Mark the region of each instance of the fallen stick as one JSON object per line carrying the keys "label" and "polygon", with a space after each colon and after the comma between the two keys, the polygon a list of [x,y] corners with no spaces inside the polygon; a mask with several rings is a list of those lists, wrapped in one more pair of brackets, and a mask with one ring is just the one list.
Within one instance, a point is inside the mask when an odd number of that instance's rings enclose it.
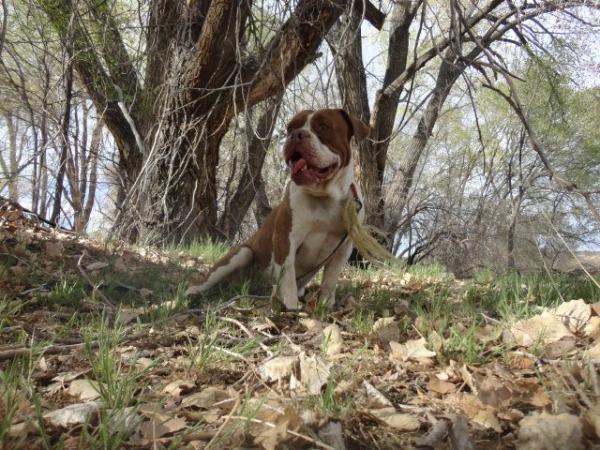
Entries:
{"label": "fallen stick", "polygon": [[[84,342],[62,345],[51,345],[43,349],[39,353],[39,355],[47,355],[68,353],[74,350],[84,350],[86,343]],[[35,351],[30,347],[25,347],[23,346],[2,351],[0,351],[0,361],[30,354]],[[132,335],[123,339],[122,343],[130,342],[148,336],[148,332],[144,331]],[[98,348],[98,341],[94,340],[88,344],[93,348]]]}

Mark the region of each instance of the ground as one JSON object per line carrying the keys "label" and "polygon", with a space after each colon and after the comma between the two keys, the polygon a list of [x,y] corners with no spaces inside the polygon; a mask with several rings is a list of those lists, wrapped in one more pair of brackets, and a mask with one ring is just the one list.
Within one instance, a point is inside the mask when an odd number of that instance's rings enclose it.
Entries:
{"label": "ground", "polygon": [[457,280],[440,266],[347,268],[338,290],[339,304],[332,313],[315,303],[318,283],[309,291],[305,313],[283,313],[270,287],[246,283],[230,284],[209,298],[186,298],[182,293],[227,248],[210,244],[158,250],[136,248],[116,242],[89,239],[45,227],[18,209],[5,205],[0,210],[0,448],[126,448],[389,449],[408,448],[487,449],[600,448],[600,383],[597,376],[600,359],[600,291],[594,279],[552,274],[530,275],[481,273],[469,280]]}

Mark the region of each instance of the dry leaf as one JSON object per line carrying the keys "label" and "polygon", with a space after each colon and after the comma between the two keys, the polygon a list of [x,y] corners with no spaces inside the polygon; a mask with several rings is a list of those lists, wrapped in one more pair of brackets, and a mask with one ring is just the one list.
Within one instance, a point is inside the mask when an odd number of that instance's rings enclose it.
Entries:
{"label": "dry leaf", "polygon": [[590,305],[586,304],[582,298],[578,300],[574,300],[560,304],[557,308],[552,311],[571,332],[575,333],[582,329],[587,323],[591,315],[591,310]]}
{"label": "dry leaf", "polygon": [[450,393],[455,392],[457,388],[453,383],[439,379],[438,377],[432,377],[427,386],[427,390],[435,392],[443,395]]}
{"label": "dry leaf", "polygon": [[496,415],[496,410],[491,406],[483,404],[475,395],[462,393],[454,394],[447,398],[450,403],[455,403],[463,410],[464,414],[474,422],[486,428],[491,428],[498,432],[502,431],[500,423]]}
{"label": "dry leaf", "polygon": [[364,380],[362,385],[365,387],[367,395],[369,399],[369,407],[389,407],[393,406],[390,400],[388,399],[378,390],[371,384],[368,381]]}
{"label": "dry leaf", "polygon": [[334,356],[339,354],[342,352],[343,344],[343,340],[341,332],[338,326],[334,324],[332,324],[323,329],[322,335],[322,340],[328,356]]}
{"label": "dry leaf", "polygon": [[320,393],[322,386],[327,383],[330,373],[331,363],[326,362],[316,355],[308,356],[303,352],[299,355],[300,363],[300,381],[304,387],[308,390],[308,392],[315,395]]}
{"label": "dry leaf", "polygon": [[323,323],[318,320],[310,318],[303,318],[298,322],[306,328],[308,332],[312,332],[317,333],[321,332],[323,329]]}
{"label": "dry leaf", "polygon": [[43,417],[47,421],[53,426],[58,427],[69,428],[76,425],[80,425],[89,422],[99,413],[100,407],[100,402],[88,402],[69,405],[63,408],[46,413]]}
{"label": "dry leaf", "polygon": [[542,344],[544,349],[549,356],[560,356],[575,347],[575,337],[558,317],[547,311],[544,312],[529,319],[517,322],[510,330],[515,340],[516,345],[524,347],[531,347]]}
{"label": "dry leaf", "polygon": [[404,362],[410,359],[415,360],[434,357],[436,353],[427,349],[425,346],[427,342],[424,338],[414,340],[410,340],[403,344],[400,344],[396,342],[390,342],[391,351],[390,358],[393,361],[399,361]]}
{"label": "dry leaf", "polygon": [[584,448],[582,444],[582,425],[578,417],[569,414],[551,415],[543,413],[540,415],[527,416],[519,422],[520,427],[518,437],[519,441],[518,450],[559,450],[580,450]]}
{"label": "dry leaf", "polygon": [[377,339],[382,346],[387,349],[389,348],[390,342],[395,341],[397,342],[401,337],[400,330],[398,323],[393,317],[385,317],[377,320],[373,325],[372,330]]}
{"label": "dry leaf", "polygon": [[140,426],[140,431],[144,439],[151,442],[161,437],[175,433],[184,429],[187,427],[185,419],[181,418],[172,418],[168,420],[160,422],[155,420],[146,421]]}
{"label": "dry leaf", "polygon": [[87,379],[76,379],[71,382],[67,390],[68,394],[79,399],[83,401],[91,400],[95,400],[100,398],[100,391],[98,382]]}
{"label": "dry leaf", "polygon": [[269,360],[258,366],[257,371],[258,373],[264,381],[277,381],[282,379],[286,379],[291,375],[298,360],[298,356],[279,356]]}
{"label": "dry leaf", "polygon": [[181,393],[185,391],[189,390],[195,387],[195,383],[187,380],[176,380],[171,382],[164,387],[162,391],[163,394],[167,394],[173,397],[180,397]]}
{"label": "dry leaf", "polygon": [[585,326],[583,330],[585,336],[589,337],[595,341],[600,339],[600,317],[596,316],[592,316],[588,322]]}
{"label": "dry leaf", "polygon": [[551,400],[547,393],[539,387],[532,396],[528,403],[539,408],[545,408],[551,404]]}
{"label": "dry leaf", "polygon": [[231,398],[227,391],[213,387],[209,387],[199,392],[193,394],[182,399],[181,403],[181,407],[185,408],[190,407],[202,408],[207,409],[212,407],[216,404]]}
{"label": "dry leaf", "polygon": [[[265,423],[256,435],[254,442],[266,450],[275,450],[282,442],[295,438],[287,433],[287,429],[295,431],[299,429],[302,424],[302,420],[293,408],[287,406],[282,414],[269,414],[263,419]],[[274,427],[266,424],[267,423],[275,425]]]}
{"label": "dry leaf", "polygon": [[64,248],[62,243],[60,242],[55,242],[49,241],[45,243],[45,253],[50,257],[59,257],[63,256],[64,252]]}
{"label": "dry leaf", "polygon": [[420,426],[420,422],[417,416],[410,414],[398,413],[394,407],[385,407],[387,408],[373,409],[369,410],[370,413],[389,426],[399,431],[416,431]]}

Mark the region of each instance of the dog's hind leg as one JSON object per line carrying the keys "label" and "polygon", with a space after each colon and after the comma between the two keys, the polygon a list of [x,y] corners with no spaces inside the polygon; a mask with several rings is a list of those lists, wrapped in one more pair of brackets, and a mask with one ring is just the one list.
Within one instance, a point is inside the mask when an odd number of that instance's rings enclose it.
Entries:
{"label": "dog's hind leg", "polygon": [[201,284],[192,286],[186,291],[186,295],[192,295],[202,293],[208,290],[235,272],[248,266],[253,261],[253,252],[249,247],[241,246],[233,249],[213,266]]}

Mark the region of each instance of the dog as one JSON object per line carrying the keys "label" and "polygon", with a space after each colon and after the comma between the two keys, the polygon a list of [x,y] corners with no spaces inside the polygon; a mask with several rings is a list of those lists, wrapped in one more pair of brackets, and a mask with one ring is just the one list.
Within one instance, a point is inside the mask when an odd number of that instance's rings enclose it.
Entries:
{"label": "dog", "polygon": [[[322,267],[323,271],[319,300],[331,308],[335,302],[335,289],[340,274],[352,251],[353,245],[347,235],[342,216],[343,209],[349,198],[362,205],[362,196],[354,178],[354,162],[351,141],[358,143],[368,137],[370,130],[368,126],[342,109],[303,110],[293,117],[287,126],[287,137],[283,149],[283,157],[291,175],[281,202],[267,217],[262,225],[248,241],[233,249],[213,266],[200,285],[193,286],[187,291],[188,295],[203,293],[232,274],[252,264],[268,271],[275,282],[279,283],[279,296],[288,310],[297,310],[301,308],[300,298],[304,296],[305,287]],[[361,223],[364,219],[364,209],[360,206],[357,217]]]}

